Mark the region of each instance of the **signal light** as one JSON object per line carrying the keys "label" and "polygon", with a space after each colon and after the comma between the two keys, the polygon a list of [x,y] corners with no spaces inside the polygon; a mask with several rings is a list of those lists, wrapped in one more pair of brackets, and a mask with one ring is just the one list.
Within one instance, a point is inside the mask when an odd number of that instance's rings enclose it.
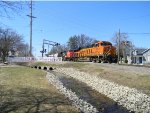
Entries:
{"label": "signal light", "polygon": [[54,45],[57,46],[61,44],[57,43]]}

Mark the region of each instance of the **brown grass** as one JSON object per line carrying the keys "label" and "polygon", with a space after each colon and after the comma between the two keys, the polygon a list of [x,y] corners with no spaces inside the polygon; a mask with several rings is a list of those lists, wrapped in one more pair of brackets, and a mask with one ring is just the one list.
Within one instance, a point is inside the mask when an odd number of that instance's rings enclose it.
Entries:
{"label": "brown grass", "polygon": [[[136,73],[125,68],[126,69],[122,69],[122,70],[117,68],[117,64],[116,66],[105,66],[105,64],[90,64],[86,66],[83,70],[83,71],[88,73],[92,75],[96,75],[100,77],[108,80],[119,84],[125,86],[132,87],[130,88],[135,88],[142,91],[143,92],[149,95],[150,95],[150,73],[144,74],[138,72]],[[134,67],[129,66],[132,68],[133,68],[134,71]],[[109,64],[112,65],[114,64]],[[149,69],[148,67],[147,70]],[[108,65],[107,63],[106,65]]]}
{"label": "brown grass", "polygon": [[9,113],[7,112],[16,113],[44,113],[42,112],[48,113],[52,113],[56,112],[63,113],[76,113],[78,112],[75,108],[71,106],[71,104],[68,99],[67,99],[56,90],[56,88],[51,85],[48,84],[48,82],[45,77],[46,73],[42,71],[24,67],[0,67],[0,103],[0,109],[1,113]]}

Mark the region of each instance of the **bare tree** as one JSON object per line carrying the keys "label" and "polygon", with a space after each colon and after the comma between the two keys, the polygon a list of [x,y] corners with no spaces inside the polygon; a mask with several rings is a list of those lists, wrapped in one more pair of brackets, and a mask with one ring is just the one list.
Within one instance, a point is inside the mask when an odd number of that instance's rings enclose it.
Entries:
{"label": "bare tree", "polygon": [[20,47],[16,50],[19,52],[18,56],[21,57],[26,57],[30,55],[29,52],[29,45],[27,44],[21,43],[17,46]]}
{"label": "bare tree", "polygon": [[91,46],[91,45],[97,41],[98,40],[93,39],[95,38],[90,38],[90,37],[83,34],[79,35],[78,34],[78,39],[79,47],[83,48]]}
{"label": "bare tree", "polygon": [[21,52],[25,50],[26,48],[25,49],[26,45],[24,43],[23,38],[22,36],[18,34],[14,31],[10,29],[4,29],[0,28],[0,54],[3,61],[5,61],[7,56],[10,55],[7,53],[12,52],[20,52],[20,54],[21,56]]}
{"label": "bare tree", "polygon": [[96,42],[97,41],[93,38],[90,38],[90,37],[83,34],[79,35],[75,35],[69,38],[68,44],[68,48],[75,50],[75,49],[88,47],[92,45],[92,44]]}
{"label": "bare tree", "polygon": [[58,45],[60,46],[56,46],[52,47],[52,48],[48,54],[56,54],[54,53],[62,54],[64,52],[68,51],[68,47],[65,45]]}
{"label": "bare tree", "polygon": [[120,48],[118,48],[119,43],[118,45],[119,42],[118,41],[119,36],[118,38],[118,33],[115,33],[112,39],[112,42],[113,40],[115,47],[116,45],[117,50],[120,49],[119,52],[121,53],[119,53],[121,58],[124,58],[124,61],[128,60],[127,59],[127,54],[129,54],[131,49],[134,47],[134,46],[131,41],[128,40],[129,37],[127,33],[120,33]]}
{"label": "bare tree", "polygon": [[19,14],[21,10],[22,10],[25,2],[17,1],[6,1],[0,0],[0,15],[1,17],[5,17],[10,18],[10,13],[12,16],[12,13],[16,13]]}
{"label": "bare tree", "polygon": [[70,50],[74,50],[79,48],[79,41],[78,36],[75,35],[70,37],[68,42],[67,43],[69,44],[67,45]]}
{"label": "bare tree", "polygon": [[79,35],[75,35],[70,37],[66,45],[60,45],[56,47],[54,46],[48,54],[54,54],[56,53],[60,54],[61,53],[62,54],[69,50],[76,50],[80,48],[90,47],[91,45],[97,41],[98,40],[93,39],[95,38],[90,38],[90,37],[83,34]]}

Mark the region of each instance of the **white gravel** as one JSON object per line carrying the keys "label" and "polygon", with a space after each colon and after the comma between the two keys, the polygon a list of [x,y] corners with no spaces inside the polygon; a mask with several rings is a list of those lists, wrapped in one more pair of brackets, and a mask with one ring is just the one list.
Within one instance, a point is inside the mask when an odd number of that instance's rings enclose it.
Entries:
{"label": "white gravel", "polygon": [[79,109],[85,113],[97,113],[98,111],[97,109],[92,106],[92,105],[81,99],[77,97],[78,96],[74,93],[76,92],[73,92],[65,87],[64,87],[62,82],[60,81],[59,80],[56,76],[51,73],[47,73],[47,74],[46,76],[49,81],[49,83],[53,85],[63,94],[72,101],[73,105],[74,106]]}
{"label": "white gravel", "polygon": [[54,70],[62,73],[66,75],[74,78],[80,81],[85,83],[89,86],[96,90],[102,94],[103,94],[117,102],[118,102],[118,104],[123,106],[127,108],[128,110],[137,112],[138,113],[150,113],[150,97],[143,93],[133,88],[130,88],[123,86],[117,84],[101,78],[94,76],[92,76],[86,73],[82,72],[79,71],[72,68],[56,68],[58,69]]}

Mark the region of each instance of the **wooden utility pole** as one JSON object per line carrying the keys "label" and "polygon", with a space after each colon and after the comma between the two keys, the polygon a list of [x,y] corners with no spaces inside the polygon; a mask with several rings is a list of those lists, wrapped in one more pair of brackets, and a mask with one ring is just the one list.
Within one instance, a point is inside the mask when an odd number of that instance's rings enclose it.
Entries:
{"label": "wooden utility pole", "polygon": [[120,30],[119,28],[118,37],[118,63],[119,65],[120,57]]}
{"label": "wooden utility pole", "polygon": [[37,18],[33,16],[32,15],[32,0],[30,2],[30,15],[26,15],[29,17],[30,17],[30,51],[29,52],[31,58],[32,55],[32,18]]}
{"label": "wooden utility pole", "polygon": [[43,40],[42,51],[42,56],[43,58],[44,50],[44,38]]}

